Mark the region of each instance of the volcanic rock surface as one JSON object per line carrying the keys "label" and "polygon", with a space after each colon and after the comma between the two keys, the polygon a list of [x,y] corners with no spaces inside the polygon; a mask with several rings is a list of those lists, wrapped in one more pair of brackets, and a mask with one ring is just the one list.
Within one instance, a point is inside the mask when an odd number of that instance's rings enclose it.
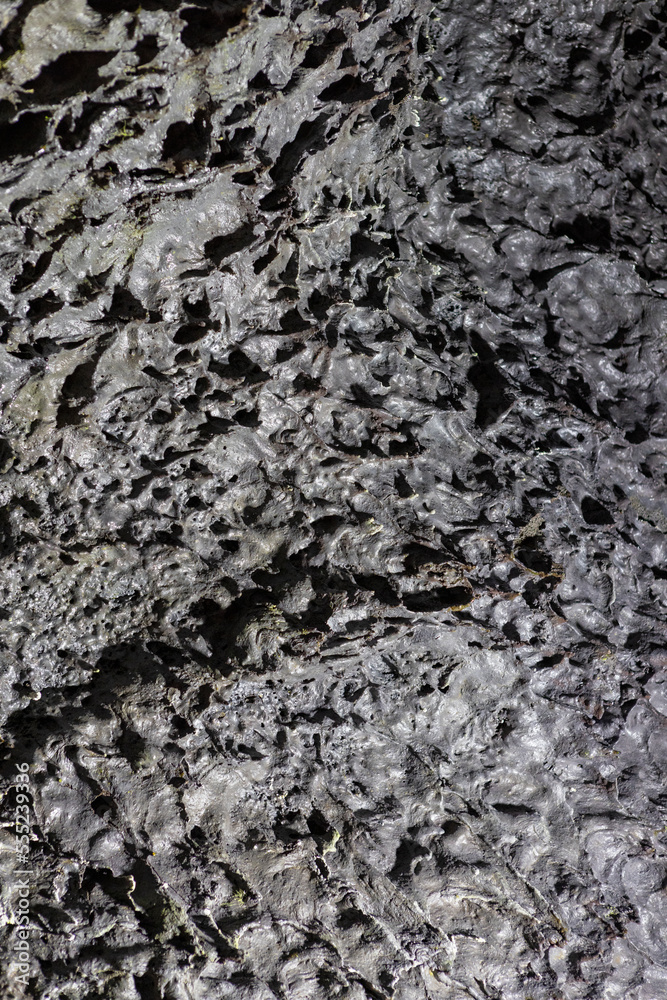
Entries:
{"label": "volcanic rock surface", "polygon": [[14,939],[12,793],[5,797],[1,992],[49,1000],[618,1000],[667,998],[667,614],[667,208],[665,4],[630,0],[249,0],[4,0],[0,12],[0,465],[0,589],[2,756],[5,788],[22,760],[31,764],[31,984],[21,987],[10,958]]}

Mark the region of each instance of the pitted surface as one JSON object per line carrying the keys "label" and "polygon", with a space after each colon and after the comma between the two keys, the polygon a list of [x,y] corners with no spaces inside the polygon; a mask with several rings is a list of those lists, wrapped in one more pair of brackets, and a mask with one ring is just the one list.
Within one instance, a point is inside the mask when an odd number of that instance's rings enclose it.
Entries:
{"label": "pitted surface", "polygon": [[[20,759],[31,763],[33,864],[31,996],[56,1000],[417,998],[531,1000],[658,1000],[667,994],[665,862],[667,739],[665,272],[665,5],[645,2],[491,2],[148,0],[7,0],[0,12],[0,436],[0,626],[4,777]],[[3,851],[4,948],[12,950],[13,837]],[[22,992],[6,962],[3,990]]]}

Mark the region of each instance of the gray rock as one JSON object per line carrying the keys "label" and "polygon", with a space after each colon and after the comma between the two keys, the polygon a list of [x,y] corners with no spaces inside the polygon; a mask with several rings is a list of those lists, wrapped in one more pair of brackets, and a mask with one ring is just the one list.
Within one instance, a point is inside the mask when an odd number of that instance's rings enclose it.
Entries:
{"label": "gray rock", "polygon": [[441,1000],[659,1000],[667,995],[665,856],[667,826],[665,364],[664,9],[650,2],[545,3],[259,0],[7,0],[0,12],[0,484],[2,763],[6,788],[22,762],[30,764],[30,974],[16,962],[18,894],[14,790],[6,794],[2,862],[3,992],[57,1000],[270,1000]]}

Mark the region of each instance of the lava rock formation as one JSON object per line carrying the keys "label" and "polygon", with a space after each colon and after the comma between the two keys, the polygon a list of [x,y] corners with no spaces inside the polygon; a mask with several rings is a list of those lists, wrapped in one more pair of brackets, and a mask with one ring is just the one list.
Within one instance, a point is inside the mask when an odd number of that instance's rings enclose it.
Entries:
{"label": "lava rock formation", "polygon": [[623,0],[143,0],[4,0],[0,15],[0,554],[2,776],[6,789],[20,761],[30,763],[31,969],[27,988],[13,966],[13,827],[3,841],[3,992],[50,1000],[617,1000],[667,998],[667,497],[666,3]]}

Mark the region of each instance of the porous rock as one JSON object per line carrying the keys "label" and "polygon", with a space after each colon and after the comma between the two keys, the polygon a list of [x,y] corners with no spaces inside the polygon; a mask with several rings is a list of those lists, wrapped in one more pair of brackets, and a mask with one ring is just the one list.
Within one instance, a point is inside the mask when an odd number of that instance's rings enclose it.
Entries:
{"label": "porous rock", "polygon": [[[2,751],[6,782],[21,760],[31,764],[31,985],[21,986],[13,962],[2,963],[3,990],[51,1000],[326,1000],[484,1000],[656,1000],[667,995],[665,860],[667,742],[666,346],[665,4],[624,0],[326,0],[6,0],[0,13],[0,276]],[[12,836],[2,852],[5,954],[15,940]]]}

